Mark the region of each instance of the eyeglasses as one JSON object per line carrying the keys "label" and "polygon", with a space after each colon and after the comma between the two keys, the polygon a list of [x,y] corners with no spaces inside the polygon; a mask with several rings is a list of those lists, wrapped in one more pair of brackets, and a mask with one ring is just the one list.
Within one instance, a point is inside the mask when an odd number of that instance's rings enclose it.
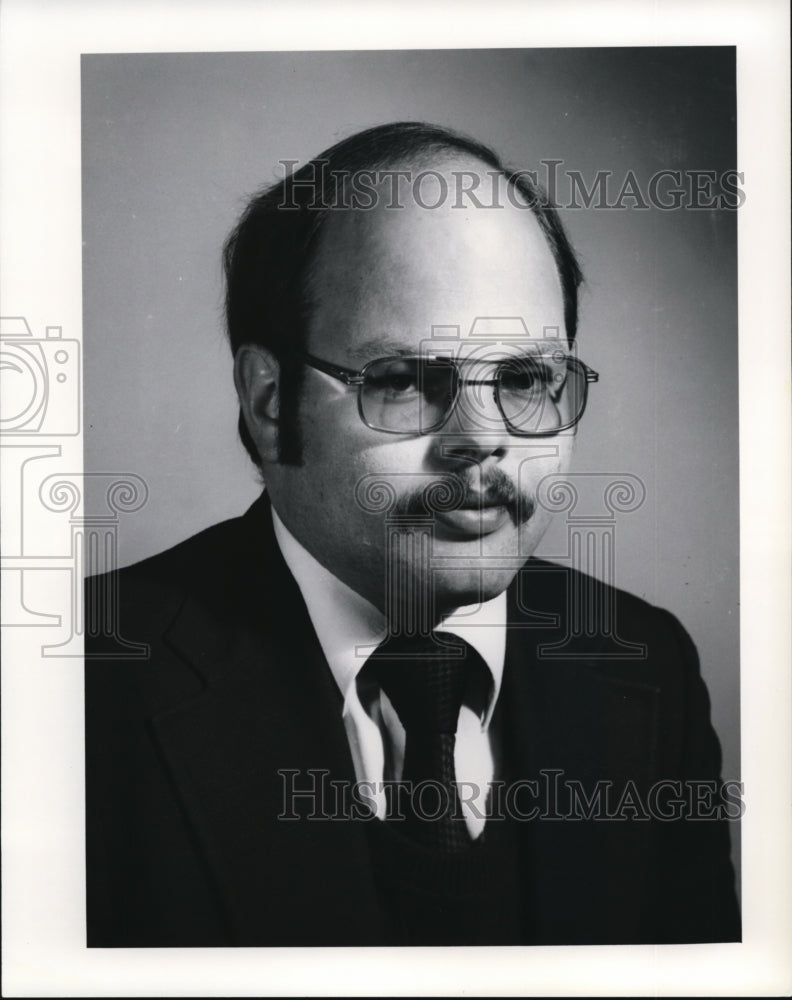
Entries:
{"label": "eyeglasses", "polygon": [[[359,371],[336,365],[306,353],[300,354],[305,363],[347,385],[357,387],[359,415],[366,426],[377,431],[401,434],[429,434],[444,425],[457,405],[464,406],[485,431],[494,424],[492,413],[485,411],[481,389],[491,388],[501,417],[512,434],[522,436],[550,436],[573,427],[580,419],[585,409],[589,384],[598,381],[599,375],[579,360],[559,350],[540,353],[494,359],[417,356],[393,356],[370,361]],[[492,369],[490,378],[465,378],[461,370],[473,366]],[[477,387],[474,393],[461,395],[462,385]]]}

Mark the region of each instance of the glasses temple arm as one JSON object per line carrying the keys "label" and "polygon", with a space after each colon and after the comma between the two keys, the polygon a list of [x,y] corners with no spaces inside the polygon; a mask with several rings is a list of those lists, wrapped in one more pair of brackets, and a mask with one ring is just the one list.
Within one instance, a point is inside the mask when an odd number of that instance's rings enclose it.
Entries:
{"label": "glasses temple arm", "polygon": [[306,363],[312,367],[348,385],[358,385],[363,382],[363,378],[360,373],[354,370],[332,364],[314,356],[306,352],[301,352],[301,356]]}

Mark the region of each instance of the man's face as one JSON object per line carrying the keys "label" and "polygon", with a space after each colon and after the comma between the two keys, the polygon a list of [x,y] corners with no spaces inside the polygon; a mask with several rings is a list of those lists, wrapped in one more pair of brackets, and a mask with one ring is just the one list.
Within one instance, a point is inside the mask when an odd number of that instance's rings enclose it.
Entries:
{"label": "man's face", "polygon": [[[534,504],[536,484],[547,474],[567,469],[572,443],[570,432],[542,438],[513,435],[504,425],[490,386],[463,386],[455,410],[444,425],[430,433],[390,434],[368,428],[359,417],[356,389],[308,367],[298,414],[303,453],[302,466],[276,466],[266,480],[277,512],[294,536],[329,570],[381,609],[387,608],[395,560],[399,570],[423,587],[427,555],[418,555],[419,546],[393,544],[388,574],[388,513],[418,513],[421,493],[433,483],[451,480],[465,493],[464,508],[434,516],[434,539],[428,557],[435,600],[441,611],[492,597],[504,590],[544,534],[549,514]],[[310,355],[357,371],[373,359],[405,353],[427,354],[434,327],[459,327],[459,340],[443,343],[457,358],[493,358],[526,353],[521,324],[504,322],[503,317],[522,318],[533,341],[552,328],[561,333],[560,347],[565,350],[563,297],[554,258],[531,211],[519,208],[453,208],[453,196],[431,211],[405,195],[402,209],[386,208],[386,197],[371,211],[343,211],[332,217],[323,233],[312,284],[314,310],[306,347]],[[512,336],[482,344],[473,321],[496,317]],[[377,481],[396,496],[395,507],[376,511]],[[419,193],[425,205],[437,201],[426,182]],[[470,377],[486,379],[492,375],[474,367]]]}

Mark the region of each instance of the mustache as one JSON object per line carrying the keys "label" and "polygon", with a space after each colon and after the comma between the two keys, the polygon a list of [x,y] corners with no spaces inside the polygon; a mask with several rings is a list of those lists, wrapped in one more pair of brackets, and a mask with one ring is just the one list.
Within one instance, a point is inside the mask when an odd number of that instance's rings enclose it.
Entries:
{"label": "mustache", "polygon": [[526,492],[520,492],[511,478],[500,469],[496,468],[485,474],[481,473],[479,481],[473,481],[470,476],[463,473],[447,473],[433,479],[424,486],[412,489],[398,497],[391,511],[392,516],[421,517],[461,509],[480,509],[494,506],[505,507],[514,525],[518,526],[528,521],[533,515],[536,505],[535,496]]}

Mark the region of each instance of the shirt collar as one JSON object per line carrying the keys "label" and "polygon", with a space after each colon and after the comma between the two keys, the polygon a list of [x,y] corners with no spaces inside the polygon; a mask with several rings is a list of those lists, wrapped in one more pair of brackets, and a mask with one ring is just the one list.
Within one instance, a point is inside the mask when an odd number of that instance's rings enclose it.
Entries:
{"label": "shirt collar", "polygon": [[[372,652],[387,636],[387,619],[376,607],[341,581],[315,559],[290,533],[272,506],[274,532],[285,562],[299,586],[310,617],[331,672],[345,700],[353,689],[357,675]],[[493,682],[491,698],[482,718],[482,728],[488,727],[500,691],[505,655],[506,631],[506,597],[505,592],[487,602],[461,607],[438,623],[436,629],[454,634],[470,643],[482,657],[492,676]]]}

